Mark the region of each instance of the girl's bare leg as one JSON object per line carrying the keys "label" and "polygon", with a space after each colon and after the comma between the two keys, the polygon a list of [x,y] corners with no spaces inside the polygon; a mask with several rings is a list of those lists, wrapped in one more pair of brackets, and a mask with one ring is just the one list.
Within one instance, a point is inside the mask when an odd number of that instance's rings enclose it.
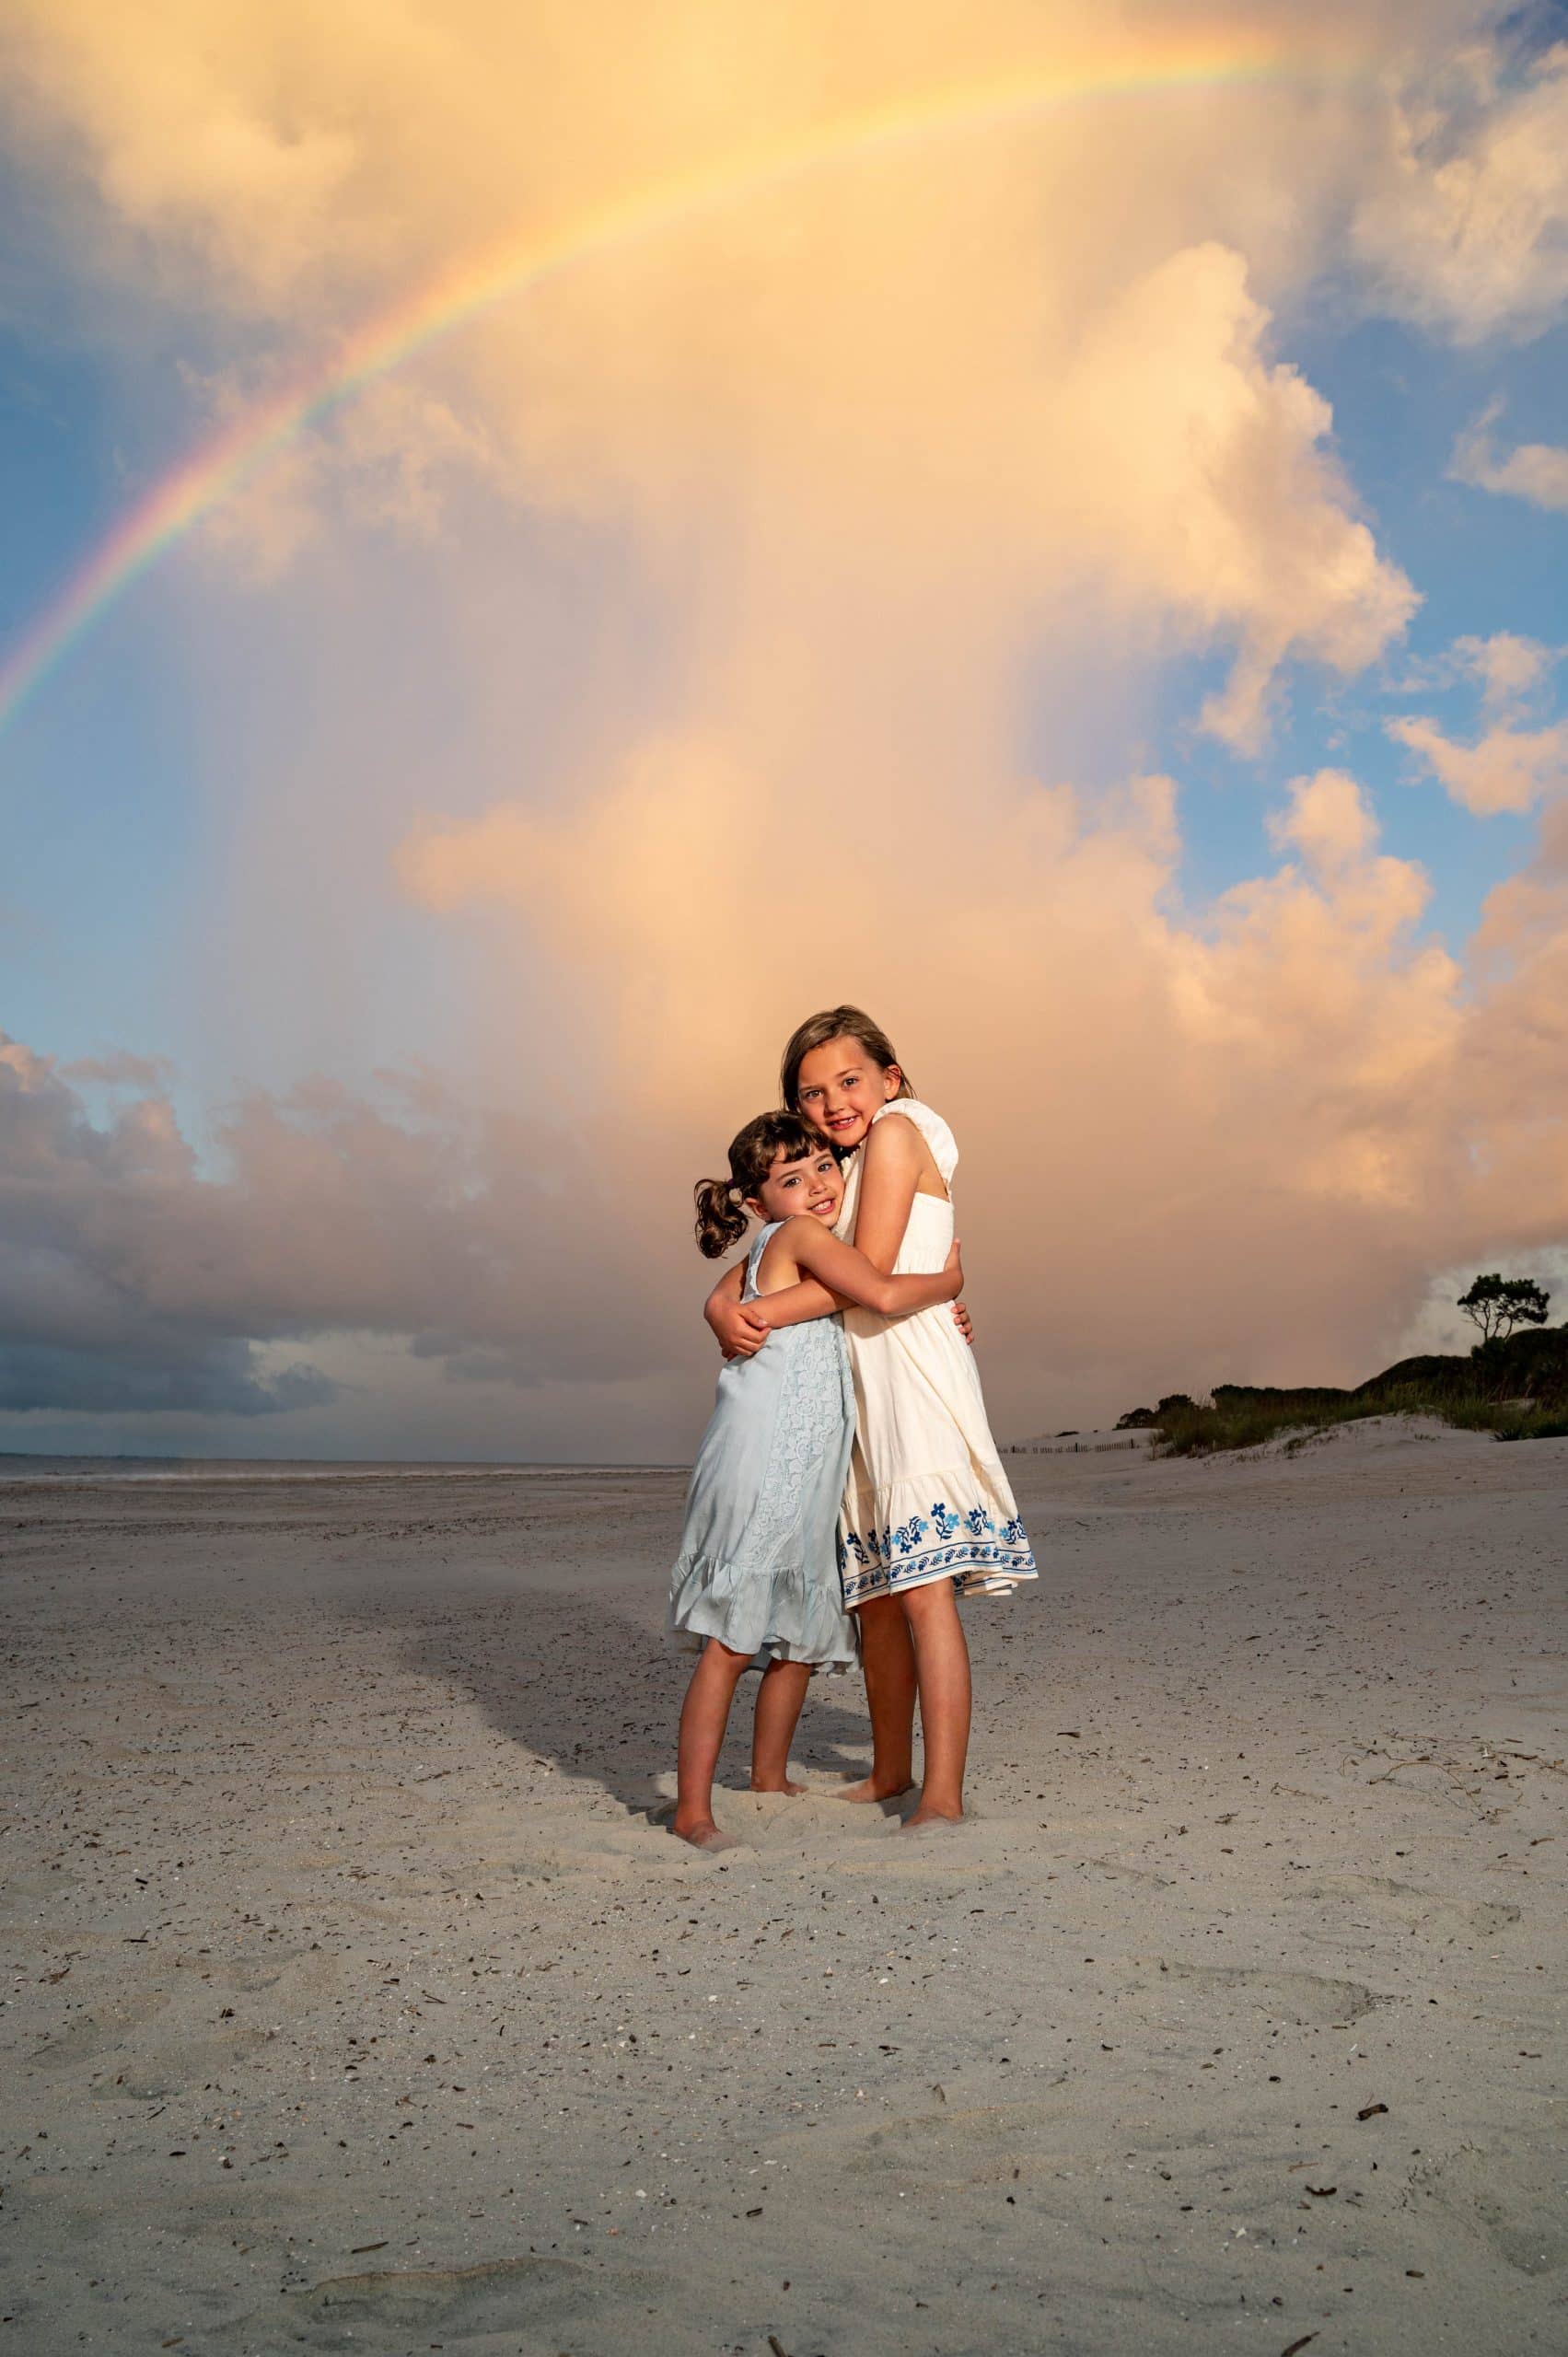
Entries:
{"label": "girl's bare leg", "polygon": [[712,1785],[736,1687],[750,1658],[709,1638],[690,1683],[680,1718],[678,1759],[678,1798],[672,1830],[700,1849],[722,1849],[735,1846],[731,1838],[721,1832],[712,1815]]}
{"label": "girl's bare leg", "polygon": [[790,1780],[787,1773],[790,1748],[812,1673],[807,1664],[774,1659],[762,1676],[755,1706],[750,1784],[752,1791],[802,1794],[807,1788]]}
{"label": "girl's bare leg", "polygon": [[955,1822],[963,1817],[963,1784],[970,1723],[971,1686],[970,1658],[952,1583],[945,1578],[907,1591],[900,1600],[912,1638],[917,1673],[923,1753],[923,1780],[919,1805],[905,1828],[910,1830],[936,1820]]}
{"label": "girl's bare leg", "polygon": [[871,1776],[840,1790],[834,1796],[854,1802],[878,1802],[899,1796],[912,1786],[913,1721],[916,1694],[915,1656],[903,1610],[897,1597],[884,1596],[871,1598],[857,1608],[864,1671],[872,1725],[874,1755]]}

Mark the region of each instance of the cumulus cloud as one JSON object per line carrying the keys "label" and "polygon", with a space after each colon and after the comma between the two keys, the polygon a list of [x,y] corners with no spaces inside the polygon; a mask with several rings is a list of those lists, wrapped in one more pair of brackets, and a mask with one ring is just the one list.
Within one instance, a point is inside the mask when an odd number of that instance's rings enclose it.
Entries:
{"label": "cumulus cloud", "polygon": [[[1180,847],[1173,787],[1148,778],[1109,802],[1024,784],[987,819],[998,849],[977,864],[957,821],[936,904],[916,862],[846,830],[829,872],[856,875],[875,857],[882,884],[865,923],[818,946],[821,894],[766,859],[764,833],[741,830],[727,895],[700,868],[689,900],[670,896],[682,833],[724,812],[720,762],[669,748],[656,770],[607,786],[585,819],[578,858],[568,828],[550,841],[495,818],[413,845],[404,871],[413,888],[447,910],[496,900],[539,924],[579,973],[613,975],[615,1016],[630,1028],[644,1122],[704,1091],[711,1059],[724,1071],[733,1019],[744,1038],[778,1039],[810,1002],[859,994],[889,1026],[921,1087],[949,1110],[972,1157],[963,1175],[966,1234],[976,1234],[977,1288],[1005,1271],[1011,1303],[993,1302],[985,1357],[1005,1397],[1072,1397],[1051,1368],[1068,1359],[1096,1398],[1137,1365],[1169,1376],[1281,1376],[1284,1362],[1360,1373],[1421,1296],[1426,1269],[1502,1227],[1536,1233],[1568,1216],[1568,1180],[1538,1152],[1539,1109],[1490,1085],[1482,1131],[1468,1092],[1473,1069],[1489,1066],[1503,1025],[1491,1001],[1467,1005],[1461,969],[1420,930],[1429,888],[1417,865],[1381,853],[1365,794],[1339,772],[1298,780],[1274,825],[1283,864],[1183,917],[1173,896]],[[1515,989],[1514,1017],[1551,979],[1544,943]],[[754,928],[761,909],[802,955],[759,957]],[[1496,942],[1523,939],[1523,911],[1495,908]],[[644,1030],[640,983],[653,970],[661,994]],[[1512,1200],[1507,1188],[1527,1165],[1532,1185]]]}
{"label": "cumulus cloud", "polygon": [[1501,331],[1525,337],[1551,324],[1568,295],[1568,43],[1560,44],[1508,75],[1506,52],[1480,41],[1415,82],[1394,106],[1387,170],[1362,198],[1353,218],[1353,240],[1383,303],[1394,313],[1471,344]]}
{"label": "cumulus cloud", "polygon": [[1415,714],[1393,719],[1387,724],[1388,735],[1417,755],[1436,777],[1455,801],[1480,816],[1530,810],[1545,798],[1568,787],[1568,722],[1527,731],[1499,722],[1468,746],[1446,735],[1434,721]]}
{"label": "cumulus cloud", "polygon": [[[203,518],[200,529],[202,549],[247,586],[262,589],[282,584],[303,552],[343,524],[384,530],[405,541],[434,540],[457,484],[479,482],[505,491],[506,479],[484,428],[466,421],[432,388],[391,377],[366,387],[351,405],[334,412],[316,434],[290,444],[260,475],[242,482]],[[265,382],[233,371],[206,378],[188,369],[181,374],[214,424],[231,427],[263,398]]]}
{"label": "cumulus cloud", "polygon": [[1268,317],[1248,290],[1242,256],[1214,244],[1176,253],[1112,305],[1086,338],[1051,407],[1048,445],[1063,463],[1059,503],[1041,539],[1052,547],[1074,533],[1110,567],[1121,595],[1164,610],[1195,634],[1240,641],[1227,686],[1204,704],[1202,725],[1241,751],[1256,750],[1263,737],[1270,686],[1287,654],[1309,655],[1347,675],[1365,668],[1403,629],[1417,602],[1411,585],[1378,551],[1326,443],[1332,421],[1328,403],[1293,369],[1267,362]]}
{"label": "cumulus cloud", "polygon": [[1456,660],[1481,687],[1484,705],[1493,710],[1512,711],[1527,702],[1543,685],[1563,650],[1518,633],[1504,632],[1483,637],[1464,634],[1454,642],[1452,652]]}
{"label": "cumulus cloud", "polygon": [[1286,810],[1270,816],[1270,837],[1280,848],[1299,850],[1309,867],[1322,873],[1333,873],[1367,855],[1377,838],[1376,819],[1357,783],[1344,772],[1327,770],[1297,784]]}
{"label": "cumulus cloud", "polygon": [[[1204,725],[1243,751],[1260,742],[1275,674],[1294,656],[1357,670],[1403,628],[1415,597],[1375,542],[1331,452],[1328,404],[1271,350],[1271,317],[1250,276],[1299,261],[1353,157],[1358,109],[1338,90],[1348,54],[1365,71],[1400,49],[1404,10],[1371,32],[1348,5],[1273,32],[1247,6],[1132,29],[1076,0],[1038,8],[994,0],[958,19],[933,0],[856,17],[822,4],[792,10],[787,29],[694,0],[636,25],[613,5],[522,12],[485,5],[343,20],[292,0],[214,33],[201,10],[64,1],[17,20],[18,84],[82,150],[110,229],[134,225],[168,280],[321,339],[496,245],[572,244],[570,225],[688,180],[732,185],[733,196],[619,242],[474,320],[419,399],[379,392],[251,485],[211,528],[274,580],[304,546],[324,469],[380,485],[380,511],[429,528],[446,476],[507,464],[516,493],[535,504],[630,512],[658,565],[694,527],[714,535],[713,607],[724,618],[761,549],[799,575],[820,563],[823,533],[869,538],[889,564],[952,565],[958,548],[981,549],[996,599],[1103,600],[1105,623],[1143,646],[1234,649],[1230,683],[1205,706]],[[1140,110],[1138,174],[1130,180],[1118,112],[1096,93],[1140,64],[1179,74],[1191,49],[1247,56],[1274,42],[1291,65],[1260,102],[1247,87]],[[973,89],[1029,87],[1083,95],[964,126]],[[857,131],[906,106],[934,116],[934,134],[856,154]],[[1298,225],[1285,235],[1282,172]]]}
{"label": "cumulus cloud", "polygon": [[503,814],[424,835],[406,851],[404,879],[443,925],[498,907],[541,942],[563,998],[588,992],[620,1081],[607,1102],[523,1120],[460,1104],[430,1078],[377,1104],[328,1084],[244,1102],[221,1123],[215,1164],[200,1169],[162,1099],[148,1097],[96,1128],[58,1070],[12,1044],[0,1120],[0,1318],[12,1342],[5,1399],[36,1407],[155,1399],[287,1407],[311,1374],[263,1382],[247,1352],[377,1335],[467,1386],[519,1387],[517,1452],[528,1454],[531,1391],[554,1432],[561,1389],[670,1371],[644,1444],[678,1457],[700,1421],[712,1367],[694,1315],[704,1275],[686,1235],[691,1179],[720,1162],[724,1136],[772,1096],[772,1063],[786,1029],[814,1004],[858,996],[889,1026],[921,1087],[954,1119],[966,1155],[959,1179],[990,1387],[1005,1424],[1069,1407],[1103,1412],[1149,1384],[1365,1374],[1424,1295],[1427,1271],[1503,1237],[1523,1249],[1568,1223],[1563,1017],[1568,901],[1559,833],[1531,872],[1488,902],[1477,987],[1423,927],[1429,887],[1417,864],[1384,853],[1367,795],[1341,771],[1298,779],[1272,819],[1280,863],[1194,912],[1180,908],[1178,796],[1168,779],[1141,778],[1109,798],[1019,781],[987,807],[985,858],[958,807],[935,887],[927,808],[907,850],[875,819],[825,827],[807,807],[784,862],[775,805],[738,748],[667,743],[548,825]]}
{"label": "cumulus cloud", "polygon": [[[781,1039],[811,1006],[858,997],[882,1018],[964,1144],[963,1208],[999,1422],[1211,1376],[1360,1375],[1423,1295],[1428,1268],[1565,1217],[1562,1172],[1496,1073],[1493,1004],[1425,934],[1425,879],[1379,849],[1372,803],[1347,769],[1297,782],[1272,828],[1277,864],[1202,909],[1184,906],[1179,790],[1164,776],[1124,776],[1139,702],[1170,658],[1203,656],[1222,677],[1201,725],[1245,755],[1305,664],[1353,676],[1396,643],[1416,602],[1337,456],[1329,403],[1285,354],[1282,320],[1368,186],[1401,192],[1399,234],[1365,247],[1401,307],[1417,283],[1473,293],[1427,220],[1442,150],[1410,121],[1409,170],[1376,90],[1485,13],[1458,0],[1110,13],[1084,0],[902,0],[751,12],[701,0],[639,13],[589,0],[337,12],[290,0],[213,25],[197,2],[55,0],[20,12],[21,89],[69,152],[82,267],[131,270],[167,308],[238,318],[237,343],[315,351],[493,250],[572,250],[573,228],[688,179],[727,191],[528,282],[253,486],[229,526],[347,662],[354,726],[328,664],[305,717],[251,700],[264,759],[214,934],[259,945],[215,999],[286,1010],[305,1037],[328,1019],[295,982],[305,865],[325,937],[408,947],[470,1084],[244,1096],[199,1167],[157,1091],[95,1130],[61,1073],[28,1067],[40,1170],[17,1181],[34,1221],[52,1199],[94,1348],[117,1351],[113,1298],[200,1350],[291,1350],[369,1334],[475,1385],[598,1384],[685,1366],[669,1396],[689,1434],[704,1403],[688,1191],[738,1122],[771,1100]],[[377,729],[387,649],[353,633],[381,590],[386,523],[427,538],[447,672],[428,737]],[[1493,982],[1520,1021],[1553,972],[1551,884],[1490,911]],[[594,556],[565,689],[552,677],[548,547]],[[1246,55],[1277,39],[1283,72],[1187,88],[1184,41]],[[1087,95],[970,120],[957,100],[1055,76]],[[455,528],[464,482],[526,522],[505,544]],[[1534,317],[1545,232],[1529,231],[1500,318]],[[1128,69],[1157,43],[1174,95],[1127,96]],[[331,531],[338,563],[328,598],[296,560]],[[927,133],[858,138],[852,127],[924,112]],[[204,714],[214,774],[226,775],[222,714]]]}
{"label": "cumulus cloud", "polygon": [[89,177],[103,207],[101,217],[150,242],[170,267],[198,267],[215,290],[277,296],[319,268],[335,243],[327,233],[354,175],[357,141],[325,91],[288,87],[289,43],[284,22],[232,16],[221,22],[191,0],[166,6],[130,5],[110,23],[86,0],[21,0],[6,28],[6,61],[14,104],[24,122],[66,124],[76,146],[75,165]]}
{"label": "cumulus cloud", "polygon": [[1539,443],[1520,444],[1504,455],[1498,449],[1493,429],[1503,407],[1500,401],[1492,402],[1457,441],[1448,471],[1454,479],[1497,493],[1516,497],[1545,510],[1568,510],[1568,447]]}

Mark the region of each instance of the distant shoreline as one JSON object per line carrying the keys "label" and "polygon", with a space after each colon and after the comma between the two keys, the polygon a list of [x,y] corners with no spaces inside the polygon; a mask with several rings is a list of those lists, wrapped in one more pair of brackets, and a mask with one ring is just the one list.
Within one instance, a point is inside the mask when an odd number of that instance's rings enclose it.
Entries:
{"label": "distant shoreline", "polygon": [[688,1466],[655,1461],[482,1460],[284,1458],[234,1458],[0,1451],[0,1486],[18,1481],[116,1480],[199,1482],[424,1480],[641,1473],[686,1473]]}

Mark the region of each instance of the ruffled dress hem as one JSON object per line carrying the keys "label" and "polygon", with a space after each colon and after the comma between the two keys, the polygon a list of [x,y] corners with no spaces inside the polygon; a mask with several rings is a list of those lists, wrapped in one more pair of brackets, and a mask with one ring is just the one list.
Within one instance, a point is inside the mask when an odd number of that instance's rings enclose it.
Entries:
{"label": "ruffled dress hem", "polygon": [[699,1651],[710,1636],[734,1652],[805,1664],[814,1669],[842,1673],[858,1665],[854,1623],[847,1620],[839,1596],[800,1567],[754,1567],[717,1562],[698,1552],[679,1559],[673,1573],[667,1632],[683,1650]]}

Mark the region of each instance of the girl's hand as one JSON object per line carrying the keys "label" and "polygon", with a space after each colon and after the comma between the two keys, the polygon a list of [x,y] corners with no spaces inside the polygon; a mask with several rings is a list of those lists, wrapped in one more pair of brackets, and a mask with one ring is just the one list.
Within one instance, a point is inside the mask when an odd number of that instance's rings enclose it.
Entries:
{"label": "girl's hand", "polygon": [[967,1306],[960,1299],[951,1304],[951,1315],[964,1340],[972,1349],[973,1343],[973,1330]]}
{"label": "girl's hand", "polygon": [[946,1298],[955,1301],[962,1290],[963,1281],[960,1241],[956,1236],[941,1272],[949,1284]]}
{"label": "girl's hand", "polygon": [[717,1297],[711,1300],[704,1314],[726,1360],[749,1357],[761,1348],[771,1329],[765,1313],[757,1302],[744,1304]]}

